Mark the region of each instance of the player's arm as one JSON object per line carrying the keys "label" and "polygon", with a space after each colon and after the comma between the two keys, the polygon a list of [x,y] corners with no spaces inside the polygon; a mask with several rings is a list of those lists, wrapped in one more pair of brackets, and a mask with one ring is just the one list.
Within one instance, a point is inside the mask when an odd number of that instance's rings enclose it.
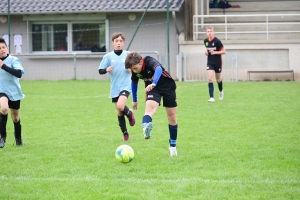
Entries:
{"label": "player's arm", "polygon": [[102,60],[98,69],[99,74],[102,75],[107,73],[108,72],[112,71],[114,67],[113,66],[109,66],[110,64],[110,63],[107,56],[104,56]]}
{"label": "player's arm", "polygon": [[136,81],[132,80],[131,84],[132,94],[132,105],[133,109],[135,109],[136,111],[137,107],[137,94],[138,84],[138,80]]}
{"label": "player's arm", "polygon": [[4,64],[2,60],[0,60],[0,68],[14,76],[18,78],[21,78],[22,76],[22,70],[18,69],[16,69],[9,67],[8,66]]}
{"label": "player's arm", "polygon": [[220,42],[222,41],[218,41],[216,44],[217,50],[219,51],[211,51],[209,52],[213,55],[219,55],[226,54],[226,51],[222,43]]}
{"label": "player's arm", "polygon": [[162,74],[162,67],[160,66],[156,66],[155,71],[153,77],[152,83],[147,86],[146,89],[147,92],[151,91],[157,84]]}

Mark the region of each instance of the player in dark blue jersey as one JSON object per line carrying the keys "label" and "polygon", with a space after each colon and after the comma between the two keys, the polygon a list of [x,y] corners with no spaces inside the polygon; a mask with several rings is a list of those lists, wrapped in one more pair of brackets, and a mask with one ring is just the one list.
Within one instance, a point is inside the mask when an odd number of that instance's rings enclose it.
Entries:
{"label": "player in dark blue jersey", "polygon": [[226,51],[222,43],[219,39],[214,36],[214,28],[212,27],[207,27],[206,29],[206,33],[207,37],[204,41],[204,44],[206,48],[205,53],[207,56],[207,69],[208,85],[210,98],[207,102],[215,102],[214,95],[214,91],[213,78],[215,72],[215,74],[216,80],[218,84],[219,92],[219,100],[223,100],[224,96],[224,92],[223,87],[221,76],[222,68],[222,54],[226,54]]}
{"label": "player in dark blue jersey", "polygon": [[177,108],[176,93],[176,85],[174,80],[170,75],[155,58],[148,56],[143,58],[136,52],[131,52],[130,54],[129,52],[125,61],[125,65],[126,69],[131,69],[132,73],[132,91],[133,101],[132,105],[134,109],[137,109],[137,93],[138,83],[139,79],[143,79],[145,83],[146,97],[146,104],[145,113],[142,120],[143,132],[145,139],[149,139],[152,135],[150,133],[153,127],[152,120],[153,116],[157,109],[160,104],[161,98],[163,99],[163,105],[166,109],[167,116],[169,124],[169,132],[170,136],[169,141],[169,148],[171,156],[177,156],[176,144],[178,127],[177,120],[176,112]]}

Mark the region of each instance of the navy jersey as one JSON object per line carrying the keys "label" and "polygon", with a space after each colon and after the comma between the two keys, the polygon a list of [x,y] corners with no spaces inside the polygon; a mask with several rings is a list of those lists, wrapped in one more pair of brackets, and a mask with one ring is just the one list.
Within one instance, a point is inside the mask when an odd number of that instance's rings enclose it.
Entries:
{"label": "navy jersey", "polygon": [[161,66],[162,70],[162,73],[160,78],[155,88],[158,89],[163,89],[168,86],[169,86],[170,83],[175,83],[175,82],[171,76],[155,58],[148,56],[147,55],[144,59],[143,58],[144,62],[140,73],[137,73],[139,74],[132,72],[132,78],[131,78],[133,82],[138,82],[139,79],[143,79],[145,83],[145,87],[152,83],[153,78],[155,70],[157,66]]}
{"label": "navy jersey", "polygon": [[222,63],[222,55],[211,55],[209,51],[212,50],[216,51],[220,51],[223,47],[223,45],[221,41],[217,38],[215,37],[211,40],[210,41],[207,37],[204,41],[204,44],[208,52],[207,65],[211,65],[221,67]]}

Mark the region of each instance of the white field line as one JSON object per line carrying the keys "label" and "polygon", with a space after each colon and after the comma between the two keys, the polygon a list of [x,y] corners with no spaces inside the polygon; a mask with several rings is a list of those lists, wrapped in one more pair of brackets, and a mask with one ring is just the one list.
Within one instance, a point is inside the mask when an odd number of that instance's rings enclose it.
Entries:
{"label": "white field line", "polygon": [[90,99],[94,98],[105,97],[109,98],[109,94],[96,95],[92,96],[74,96],[60,95],[62,96],[55,95],[51,96],[35,95],[37,96],[33,95],[26,95],[25,93],[25,99],[26,97],[28,98],[43,99],[47,98],[45,99]]}
{"label": "white field line", "polygon": [[[51,96],[35,95],[26,95],[25,93],[25,99],[26,97],[28,98],[43,99],[47,98],[45,99],[90,99],[94,98],[105,97],[109,98],[109,94],[105,94],[90,96],[72,96],[56,95]],[[181,88],[194,87],[202,86],[206,85],[204,86],[208,85],[203,83],[201,84],[197,84],[186,86],[179,86],[176,88]]]}
{"label": "white field line", "polygon": [[33,182],[46,181],[51,181],[72,182],[76,181],[90,182],[94,182],[92,181],[99,182],[104,182],[102,181],[109,182],[117,182],[140,183],[180,183],[184,182],[189,183],[211,183],[230,184],[234,184],[238,183],[245,184],[291,184],[300,183],[300,180],[271,180],[269,179],[257,181],[253,180],[244,180],[230,179],[226,180],[226,179],[216,180],[210,179],[192,178],[188,178],[166,179],[150,179],[128,178],[116,178],[90,177],[91,176],[81,177],[70,178],[48,177],[43,178],[35,177],[30,177],[22,176],[18,177],[6,176],[1,175],[3,176],[0,176],[0,180],[15,181]]}

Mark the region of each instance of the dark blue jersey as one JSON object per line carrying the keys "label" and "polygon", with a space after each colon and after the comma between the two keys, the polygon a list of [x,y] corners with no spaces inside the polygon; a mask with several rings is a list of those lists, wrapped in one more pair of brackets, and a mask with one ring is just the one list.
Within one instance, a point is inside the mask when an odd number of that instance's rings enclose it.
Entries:
{"label": "dark blue jersey", "polygon": [[211,65],[221,67],[222,63],[222,55],[216,54],[218,55],[211,55],[209,51],[212,50],[216,51],[220,51],[223,47],[223,45],[221,41],[217,38],[215,37],[211,40],[210,41],[207,37],[204,41],[204,44],[208,52],[207,65]]}
{"label": "dark blue jersey", "polygon": [[159,66],[162,68],[162,72],[161,76],[158,81],[155,88],[160,88],[162,89],[169,84],[171,83],[169,82],[174,82],[173,78],[171,76],[156,59],[152,57],[148,56],[146,56],[143,60],[143,65],[140,73],[137,74],[137,73],[132,72],[132,78],[131,78],[133,82],[138,82],[139,79],[143,79],[145,83],[145,87],[146,86],[152,83],[153,78],[156,67]]}

